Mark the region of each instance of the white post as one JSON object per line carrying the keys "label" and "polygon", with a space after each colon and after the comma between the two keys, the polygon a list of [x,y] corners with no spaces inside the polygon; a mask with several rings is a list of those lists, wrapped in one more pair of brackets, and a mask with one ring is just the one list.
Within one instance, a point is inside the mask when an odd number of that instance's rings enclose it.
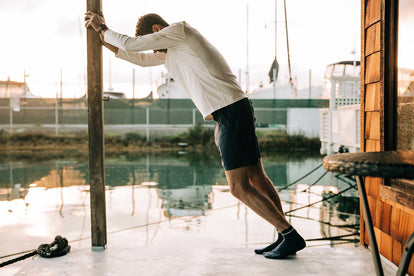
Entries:
{"label": "white post", "polygon": [[193,108],[192,112],[193,122],[193,127],[196,123],[196,115],[195,111],[197,111]]}
{"label": "white post", "polygon": [[309,69],[309,94],[308,98],[311,99],[311,69]]}
{"label": "white post", "polygon": [[9,109],[9,128],[10,128],[9,130],[11,136],[13,133],[13,108],[10,104]]}
{"label": "white post", "polygon": [[[60,105],[62,109],[62,111],[61,115],[63,115],[63,103],[62,105],[63,97],[63,75],[62,68],[60,68]],[[57,137],[58,134],[58,129],[59,127],[58,116],[56,112],[56,128],[55,133]],[[56,101],[56,106],[57,104],[57,99]],[[58,112],[58,109],[57,110]],[[62,117],[63,119],[63,116]]]}
{"label": "white post", "polygon": [[149,141],[149,109],[150,108],[146,107],[146,141]]}
{"label": "white post", "polygon": [[[58,136],[58,90],[56,90],[55,106],[55,135]],[[62,74],[62,71],[61,72]]]}
{"label": "white post", "polygon": [[167,92],[168,98],[171,98],[170,87],[170,82],[171,84],[170,79],[171,81],[170,77],[170,76],[171,75],[167,74]]}
{"label": "white post", "polygon": [[[273,84],[274,96],[274,100],[276,100],[276,68],[274,68],[273,71]],[[276,62],[276,59],[275,60]]]}
{"label": "white post", "polygon": [[[13,132],[13,110],[12,99],[12,95],[10,95],[9,98],[9,132],[11,136]],[[7,97],[8,93],[8,84],[6,81],[6,90],[5,94]],[[10,81],[10,78],[9,79]]]}

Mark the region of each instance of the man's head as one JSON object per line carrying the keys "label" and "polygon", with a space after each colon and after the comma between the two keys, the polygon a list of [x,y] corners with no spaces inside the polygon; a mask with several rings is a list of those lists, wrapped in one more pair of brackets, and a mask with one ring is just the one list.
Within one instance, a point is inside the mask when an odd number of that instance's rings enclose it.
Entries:
{"label": "man's head", "polygon": [[136,31],[135,36],[140,36],[150,34],[158,31],[170,25],[163,19],[163,18],[156,14],[152,13],[141,16],[139,19],[136,26]]}

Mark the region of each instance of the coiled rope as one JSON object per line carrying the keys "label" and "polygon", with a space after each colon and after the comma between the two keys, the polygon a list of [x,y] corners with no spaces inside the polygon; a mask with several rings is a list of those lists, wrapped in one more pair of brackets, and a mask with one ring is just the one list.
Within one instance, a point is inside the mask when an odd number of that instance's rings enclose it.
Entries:
{"label": "coiled rope", "polygon": [[10,264],[23,260],[32,256],[38,255],[45,258],[50,258],[57,257],[65,255],[69,252],[71,247],[68,243],[67,239],[60,236],[56,236],[53,242],[49,244],[41,244],[38,248],[38,249],[31,251],[31,252],[16,258],[7,261],[2,263],[0,263],[0,267],[3,267]]}

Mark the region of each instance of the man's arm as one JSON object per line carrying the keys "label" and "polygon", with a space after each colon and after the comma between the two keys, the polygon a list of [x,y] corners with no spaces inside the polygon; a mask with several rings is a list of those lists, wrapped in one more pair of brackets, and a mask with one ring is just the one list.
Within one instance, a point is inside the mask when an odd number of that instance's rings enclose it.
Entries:
{"label": "man's arm", "polygon": [[166,54],[162,52],[148,53],[149,52],[144,53],[130,52],[123,51],[122,49],[118,49],[118,52],[115,57],[125,60],[142,67],[153,66],[161,65],[165,63]]}
{"label": "man's arm", "polygon": [[105,41],[105,33],[109,30],[105,24],[105,19],[101,16],[95,13],[88,11],[85,15],[85,27],[87,28],[92,27],[95,31],[99,33],[102,44],[111,51],[114,52],[117,58],[120,58],[140,66],[154,66],[164,64],[165,60],[166,54],[162,52],[146,53],[128,52],[112,44]]}
{"label": "man's arm", "polygon": [[146,35],[136,37],[132,37],[118,33],[108,29],[106,26],[104,17],[94,12],[88,11],[85,15],[85,27],[87,28],[91,27],[102,36],[104,41],[124,51],[131,52],[141,52],[149,50],[155,50],[166,49],[180,44],[185,39],[185,35],[183,27],[181,24],[173,24],[161,30],[161,31]]}
{"label": "man's arm", "polygon": [[104,36],[103,38],[104,30],[100,36],[101,40],[101,41],[103,45],[104,46],[111,51],[116,54],[118,54],[119,48],[112,45],[104,41]]}

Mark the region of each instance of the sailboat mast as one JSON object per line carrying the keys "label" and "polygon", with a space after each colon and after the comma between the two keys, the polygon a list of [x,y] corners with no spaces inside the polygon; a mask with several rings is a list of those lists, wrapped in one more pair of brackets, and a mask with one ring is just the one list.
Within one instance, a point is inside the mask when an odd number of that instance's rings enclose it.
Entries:
{"label": "sailboat mast", "polygon": [[245,93],[248,94],[249,90],[249,6],[250,5],[246,4],[246,89]]}
{"label": "sailboat mast", "polygon": [[[276,62],[277,52],[277,0],[275,0],[275,4],[274,25],[275,23],[274,29],[275,27],[274,33],[275,31],[274,36],[275,42],[274,49],[275,51],[274,56],[275,54],[274,61]],[[276,100],[276,65],[275,63],[275,67],[273,69],[273,86],[274,96],[274,100]]]}
{"label": "sailboat mast", "polygon": [[275,31],[274,35],[275,43],[274,45],[275,49],[274,47],[275,53],[274,51],[275,58],[276,60],[277,52],[277,0],[275,0],[275,5],[274,9],[275,7],[274,13],[275,11],[274,18],[274,26],[275,24],[274,29],[275,27],[274,33]]}

